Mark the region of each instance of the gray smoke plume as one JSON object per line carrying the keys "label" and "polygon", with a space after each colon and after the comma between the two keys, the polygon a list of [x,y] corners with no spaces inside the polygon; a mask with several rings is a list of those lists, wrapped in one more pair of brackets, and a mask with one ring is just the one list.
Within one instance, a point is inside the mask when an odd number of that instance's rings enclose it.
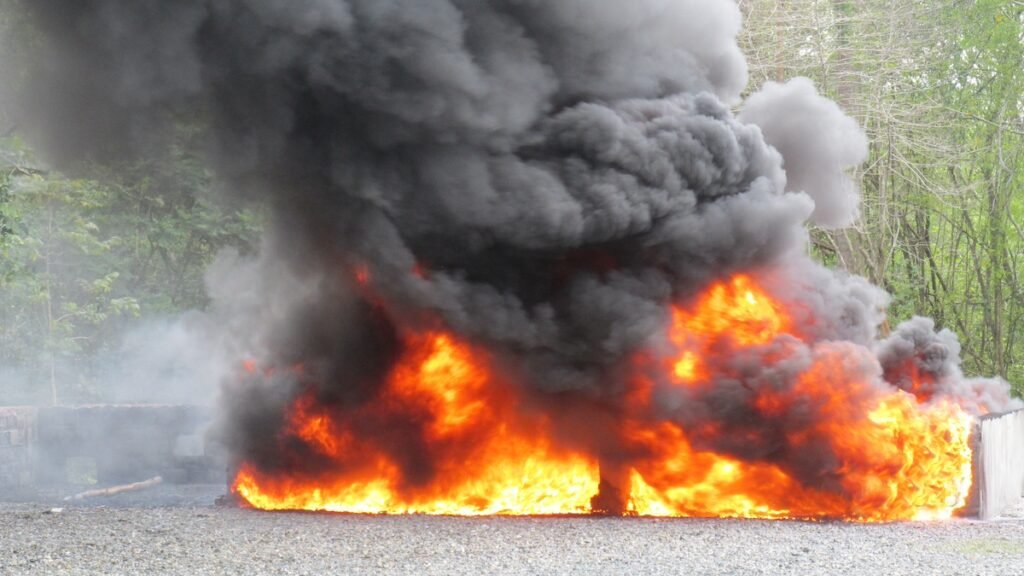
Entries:
{"label": "gray smoke plume", "polygon": [[[1007,401],[1004,382],[966,383],[956,368],[956,341],[916,320],[877,346],[882,366],[871,354],[887,297],[861,279],[837,276],[807,259],[805,223],[840,227],[857,217],[858,191],[843,171],[866,158],[866,139],[855,123],[804,80],[770,86],[749,98],[738,118],[730,110],[746,83],[746,66],[735,41],[741,18],[733,1],[601,0],[179,0],[34,0],[26,5],[46,35],[31,93],[35,136],[58,161],[101,160],[158,149],[178,118],[200,111],[209,127],[212,158],[233,193],[271,205],[273,217],[259,262],[219,266],[211,286],[234,334],[252,340],[242,347],[270,366],[301,364],[326,405],[356,406],[368,399],[401,349],[401,331],[442,327],[486,348],[525,387],[567,402],[586,398],[614,413],[626,359],[638,351],[661,349],[672,303],[686,302],[710,282],[740,271],[758,271],[768,292],[793,306],[810,344],[779,367],[735,357],[717,359],[729,374],[708,398],[691,398],[667,388],[662,395],[668,417],[683,422],[719,421],[738,433],[718,449],[778,463],[806,482],[821,482],[837,466],[827,456],[777,448],[789,429],[806,425],[814,411],[800,408],[783,421],[752,413],[751,390],[763,385],[785,390],[814,359],[848,349],[849,372],[884,387],[905,385],[901,365],[910,360],[929,373],[936,395],[973,385],[976,402],[991,410]],[[229,441],[238,455],[268,465],[281,461],[273,438],[297,386],[232,382],[227,393]],[[616,442],[595,431],[595,439],[574,441],[606,460],[615,460]],[[424,450],[413,425],[394,433],[396,450]],[[429,465],[407,458],[407,476],[428,483]],[[739,442],[760,428],[765,442]]]}
{"label": "gray smoke plume", "polygon": [[960,368],[960,345],[956,335],[947,329],[936,331],[933,319],[916,317],[899,325],[891,335],[878,343],[875,350],[888,382],[926,397],[949,397],[979,413],[1019,406],[1020,402],[1010,397],[1008,387],[984,378],[965,378]]}
{"label": "gray smoke plume", "polygon": [[763,131],[766,142],[782,154],[787,178],[786,190],[806,192],[816,202],[812,217],[813,223],[828,228],[837,228],[852,224],[858,214],[859,192],[855,184],[843,170],[859,165],[867,159],[868,147],[866,137],[855,121],[844,114],[835,103],[819,95],[811,82],[805,78],[797,78],[786,84],[767,83],[762,90],[748,98],[739,117],[741,121],[758,125]]}

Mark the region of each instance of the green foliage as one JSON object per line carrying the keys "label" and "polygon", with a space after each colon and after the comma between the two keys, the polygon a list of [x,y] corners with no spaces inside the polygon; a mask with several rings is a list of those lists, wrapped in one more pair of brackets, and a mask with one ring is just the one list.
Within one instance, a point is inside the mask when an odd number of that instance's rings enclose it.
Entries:
{"label": "green foliage", "polygon": [[1024,329],[1024,300],[1020,291],[1018,255],[1023,248],[1021,232],[1024,143],[1020,129],[1024,87],[1024,6],[1000,0],[981,0],[969,3],[957,2],[943,10],[939,21],[949,33],[935,49],[936,56],[920,76],[925,91],[917,95],[939,103],[943,135],[951,152],[944,157],[918,153],[911,168],[925,174],[939,194],[909,187],[901,192],[915,221],[906,226],[916,244],[903,244],[894,254],[894,265],[886,283],[897,296],[897,311],[908,316],[914,309],[938,318],[961,335],[964,345],[965,366],[969,372],[1003,375],[1018,385],[1024,384],[1024,344],[1017,335]]}
{"label": "green foliage", "polygon": [[4,230],[0,244],[0,366],[19,373],[19,390],[0,388],[2,401],[87,401],[102,397],[103,387],[91,372],[89,361],[117,344],[116,334],[129,320],[146,315],[170,313],[206,306],[202,274],[216,252],[227,245],[249,251],[258,233],[261,219],[251,211],[227,209],[209,199],[212,182],[208,171],[190,152],[186,142],[174,148],[164,160],[100,170],[83,169],[93,178],[72,178],[35,168],[36,161],[19,140],[12,138],[0,142],[0,157],[6,160],[0,185],[0,229]]}
{"label": "green foliage", "polygon": [[93,367],[94,359],[114,351],[120,334],[127,325],[141,318],[203,308],[207,303],[202,274],[218,250],[231,246],[243,252],[250,251],[261,226],[260,213],[238,206],[226,206],[213,200],[214,181],[202,158],[201,123],[193,118],[179,120],[171,143],[160,157],[105,166],[77,165],[72,176],[50,171],[17,136],[27,121],[17,104],[28,73],[27,56],[40,40],[20,6],[21,0],[0,0],[0,404],[27,402],[70,402],[103,399],[104,387]]}

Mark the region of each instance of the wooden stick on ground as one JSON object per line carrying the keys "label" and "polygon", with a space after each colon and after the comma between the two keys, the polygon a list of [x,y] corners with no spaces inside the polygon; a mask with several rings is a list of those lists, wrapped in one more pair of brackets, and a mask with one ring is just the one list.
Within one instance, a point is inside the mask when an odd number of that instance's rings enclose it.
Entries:
{"label": "wooden stick on ground", "polygon": [[161,484],[163,480],[161,476],[157,476],[147,480],[134,483],[121,485],[100,489],[89,490],[70,496],[65,497],[63,501],[80,500],[93,497],[114,495],[126,492],[142,490]]}

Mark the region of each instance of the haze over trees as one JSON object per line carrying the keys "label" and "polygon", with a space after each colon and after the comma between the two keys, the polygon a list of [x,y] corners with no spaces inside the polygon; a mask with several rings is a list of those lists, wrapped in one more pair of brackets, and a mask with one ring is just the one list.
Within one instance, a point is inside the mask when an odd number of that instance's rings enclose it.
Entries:
{"label": "haze over trees", "polygon": [[[890,323],[925,314],[960,335],[966,373],[1003,376],[1019,387],[1024,383],[1024,293],[1019,280],[1022,248],[1024,133],[1024,2],[1005,0],[949,1],[889,0],[740,0],[746,23],[741,39],[750,65],[750,92],[766,83],[805,75],[860,122],[870,138],[870,158],[855,174],[864,193],[860,219],[849,229],[812,231],[816,257],[829,264],[866,277],[891,293]],[[110,398],[105,367],[118,358],[125,330],[142,322],[206,306],[203,271],[221,249],[254,250],[262,217],[258,207],[223,205],[196,135],[200,117],[182,119],[168,153],[149,162],[115,166],[81,165],[72,174],[55,172],[24,143],[24,127],[14,107],[0,108],[0,404],[97,401]],[[0,0],[0,92],[17,91],[24,77],[20,53],[36,39],[14,0]]]}
{"label": "haze over trees", "polygon": [[166,155],[143,162],[102,167],[98,164],[76,166],[74,175],[55,172],[24,143],[22,123],[8,97],[24,80],[23,49],[36,39],[14,0],[0,0],[0,93],[0,134],[0,404],[85,402],[107,399],[111,366],[119,362],[125,331],[145,320],[170,317],[207,305],[202,275],[217,252],[227,247],[250,251],[259,234],[259,211],[218,203],[213,176],[203,160],[204,153],[193,126],[183,120]]}

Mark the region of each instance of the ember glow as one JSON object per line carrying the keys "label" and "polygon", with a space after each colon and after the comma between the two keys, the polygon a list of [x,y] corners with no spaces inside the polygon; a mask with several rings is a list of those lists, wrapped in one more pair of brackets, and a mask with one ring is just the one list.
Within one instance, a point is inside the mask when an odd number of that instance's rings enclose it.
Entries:
{"label": "ember glow", "polygon": [[[547,408],[498,369],[488,354],[444,332],[405,335],[405,350],[372,401],[351,408],[318,404],[313,392],[300,393],[292,403],[280,441],[290,460],[277,469],[261,469],[250,461],[241,465],[232,489],[252,507],[269,510],[295,509],[363,513],[413,513],[469,515],[589,514],[602,479],[601,458],[563,431],[603,425],[603,421],[581,422],[588,413]],[[970,416],[951,401],[929,402],[884,383],[851,378],[857,365],[874,361],[866,349],[846,343],[820,343],[792,387],[778,390],[759,385],[746,406],[757,419],[786,420],[811,407],[817,412],[811,424],[787,431],[777,449],[798,453],[829,451],[836,462],[829,476],[800,479],[773,454],[744,458],[741,450],[708,449],[722,444],[722,435],[739,433],[713,424],[688,430],[671,418],[658,418],[649,378],[632,376],[614,429],[594,432],[617,435],[623,453],[616,466],[625,472],[628,496],[620,512],[629,515],[767,518],[839,518],[862,521],[947,518],[964,505],[971,479]],[[715,384],[732,378],[742,387],[743,374],[728,361],[761,346],[760,360],[779,365],[793,364],[808,347],[798,336],[785,305],[760,288],[752,276],[741,275],[713,284],[689,303],[673,308],[667,336],[674,353],[656,365],[668,373],[676,392],[695,399],[715,393]],[[410,427],[421,445],[396,447]],[[311,469],[302,464],[303,458],[321,462]]]}

